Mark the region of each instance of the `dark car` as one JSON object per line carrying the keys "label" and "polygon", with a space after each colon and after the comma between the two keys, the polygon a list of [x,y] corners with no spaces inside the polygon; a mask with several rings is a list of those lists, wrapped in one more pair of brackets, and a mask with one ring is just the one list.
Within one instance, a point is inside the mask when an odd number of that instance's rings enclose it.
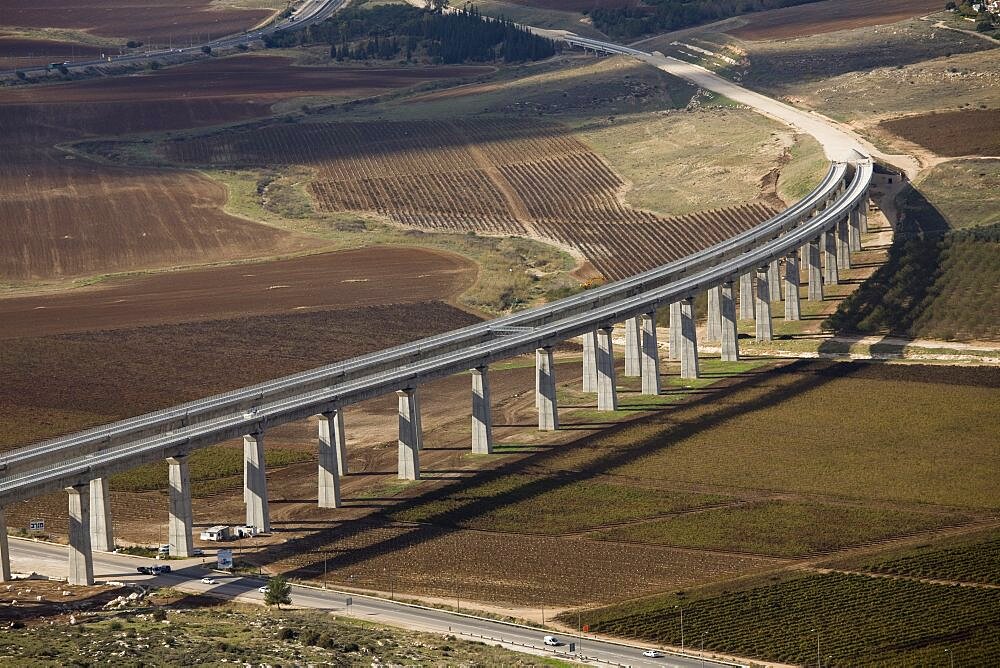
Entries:
{"label": "dark car", "polygon": [[168,573],[171,571],[171,567],[168,565],[159,565],[151,567],[151,572],[154,574]]}
{"label": "dark car", "polygon": [[149,575],[153,573],[150,567],[144,566],[140,566],[136,569],[138,573],[143,574]]}

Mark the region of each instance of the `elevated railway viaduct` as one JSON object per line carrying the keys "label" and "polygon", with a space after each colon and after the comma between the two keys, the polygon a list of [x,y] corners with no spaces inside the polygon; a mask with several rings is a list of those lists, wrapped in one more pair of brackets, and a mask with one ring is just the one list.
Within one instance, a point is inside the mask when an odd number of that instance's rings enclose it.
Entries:
{"label": "elevated railway viaduct", "polygon": [[[872,160],[854,149],[839,152],[822,181],[803,199],[772,218],[732,238],[667,265],[533,309],[312,370],[105,425],[9,452],[0,457],[0,580],[12,577],[3,508],[54,491],[67,490],[69,510],[69,583],[93,584],[93,550],[113,550],[108,479],[114,474],[152,462],[166,460],[169,466],[169,549],[172,556],[192,556],[193,529],[188,457],[193,451],[242,436],[244,453],[246,523],[265,533],[271,530],[263,442],[269,428],[318,415],[318,506],[340,508],[340,477],[347,473],[344,409],[363,400],[395,393],[398,401],[398,477],[412,481],[420,477],[419,455],[422,444],[419,386],[441,377],[471,371],[471,451],[488,454],[493,449],[489,365],[535,351],[535,391],[539,430],[559,429],[553,348],[564,340],[583,338],[583,391],[596,393],[599,411],[617,409],[615,354],[611,333],[616,324],[625,323],[625,375],[641,377],[642,394],[660,393],[660,356],[655,325],[658,309],[669,308],[669,357],[680,361],[682,378],[699,377],[694,298],[702,292],[708,292],[708,338],[720,342],[723,360],[739,360],[737,319],[754,319],[756,341],[772,339],[772,303],[782,301],[786,320],[799,320],[802,287],[809,301],[823,300],[824,287],[839,282],[839,270],[851,267],[851,253],[861,249],[861,235],[867,231],[868,191],[873,169]],[[637,50],[566,34],[560,37],[572,46],[648,59],[654,57]]]}

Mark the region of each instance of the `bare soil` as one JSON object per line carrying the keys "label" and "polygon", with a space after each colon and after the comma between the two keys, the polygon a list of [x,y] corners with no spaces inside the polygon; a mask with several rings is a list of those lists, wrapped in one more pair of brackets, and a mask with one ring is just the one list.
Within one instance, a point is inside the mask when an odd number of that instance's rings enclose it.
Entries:
{"label": "bare soil", "polygon": [[451,298],[475,280],[476,265],[458,256],[423,249],[378,247],[307,256],[279,261],[237,265],[108,280],[90,288],[45,295],[0,299],[0,339],[45,336],[66,333],[250,316],[420,302]]}
{"label": "bare soil", "polygon": [[1000,109],[974,109],[909,116],[880,123],[880,127],[897,136],[931,150],[939,156],[953,157],[966,156],[1000,156]]}
{"label": "bare soil", "polygon": [[199,37],[205,42],[209,36],[218,37],[239,32],[251,27],[269,16],[271,12],[267,10],[218,9],[211,0],[189,0],[183,4],[166,0],[76,0],[69,2],[62,0],[5,0],[0,16],[0,25],[40,28],[54,27],[84,30],[96,35],[165,43],[172,38],[174,44],[180,44]]}
{"label": "bare soil", "polygon": [[792,38],[869,26],[892,23],[942,9],[944,5],[936,0],[887,0],[875,4],[867,0],[826,0],[826,1],[758,13],[749,14],[741,18],[742,26],[726,31],[741,39],[753,41]]}
{"label": "bare soil", "polygon": [[0,68],[7,69],[58,62],[62,62],[66,60],[99,57],[101,53],[107,52],[107,48],[98,46],[48,40],[34,39],[0,35]]}

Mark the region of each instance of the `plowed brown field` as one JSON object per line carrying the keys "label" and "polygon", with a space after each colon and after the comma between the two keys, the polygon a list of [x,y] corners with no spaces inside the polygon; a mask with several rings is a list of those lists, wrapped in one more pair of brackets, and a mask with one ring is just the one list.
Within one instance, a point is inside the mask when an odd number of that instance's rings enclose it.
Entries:
{"label": "plowed brown field", "polygon": [[15,69],[20,67],[58,62],[74,59],[99,57],[101,53],[105,53],[107,49],[103,47],[47,40],[30,39],[4,36],[0,34],[0,69]]}
{"label": "plowed brown field", "polygon": [[272,12],[265,10],[217,9],[213,0],[188,0],[182,3],[165,0],[4,0],[0,16],[0,25],[40,28],[65,28],[83,30],[99,35],[140,40],[148,43],[172,40],[174,44],[187,43],[191,37],[218,37],[243,31],[268,17]]}
{"label": "plowed brown field", "polygon": [[484,72],[484,68],[418,68],[402,70],[358,68],[293,68],[285,58],[249,56],[144,75],[10,91],[0,101],[0,148],[5,158],[0,167],[0,218],[7,222],[7,237],[0,258],[0,280],[18,281],[69,277],[277,255],[319,247],[321,243],[224,214],[225,188],[197,174],[172,170],[123,168],[84,161],[54,148],[55,144],[88,137],[195,127],[264,115],[272,102],[306,94],[365,95],[430,79]]}
{"label": "plowed brown field", "polygon": [[880,123],[882,127],[894,134],[925,147],[941,156],[953,157],[977,155],[982,156],[1000,156],[1000,109],[976,109],[911,116]]}
{"label": "plowed brown field", "polygon": [[881,3],[868,0],[826,0],[826,1],[746,15],[741,19],[745,22],[741,27],[726,31],[739,38],[752,41],[791,38],[875,25],[887,24],[943,9],[944,4],[936,0],[885,0]]}
{"label": "plowed brown field", "polygon": [[309,188],[321,208],[332,211],[374,211],[411,227],[532,236],[578,249],[607,278],[620,278],[682,256],[748,228],[773,215],[773,209],[761,203],[689,216],[666,218],[627,206],[620,200],[627,184],[597,155],[558,124],[536,121],[527,127],[522,121],[493,119],[488,121],[268,124],[218,136],[207,136],[163,144],[166,157],[181,164],[216,166],[292,164],[310,166],[316,175]]}

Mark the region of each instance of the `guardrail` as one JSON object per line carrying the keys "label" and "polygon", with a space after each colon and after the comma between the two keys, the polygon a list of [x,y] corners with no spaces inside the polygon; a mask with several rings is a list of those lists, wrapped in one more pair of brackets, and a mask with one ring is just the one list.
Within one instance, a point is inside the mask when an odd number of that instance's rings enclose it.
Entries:
{"label": "guardrail", "polygon": [[792,230],[741,254],[653,289],[526,330],[426,356],[391,369],[265,403],[248,412],[227,415],[71,459],[52,466],[0,478],[0,506],[150,462],[173,456],[287,422],[382,395],[404,387],[414,387],[428,381],[513,357],[616,323],[690,296],[764,265],[797,249],[837,223],[866,197],[872,171],[871,161],[861,161],[855,168],[851,184],[838,199]]}

